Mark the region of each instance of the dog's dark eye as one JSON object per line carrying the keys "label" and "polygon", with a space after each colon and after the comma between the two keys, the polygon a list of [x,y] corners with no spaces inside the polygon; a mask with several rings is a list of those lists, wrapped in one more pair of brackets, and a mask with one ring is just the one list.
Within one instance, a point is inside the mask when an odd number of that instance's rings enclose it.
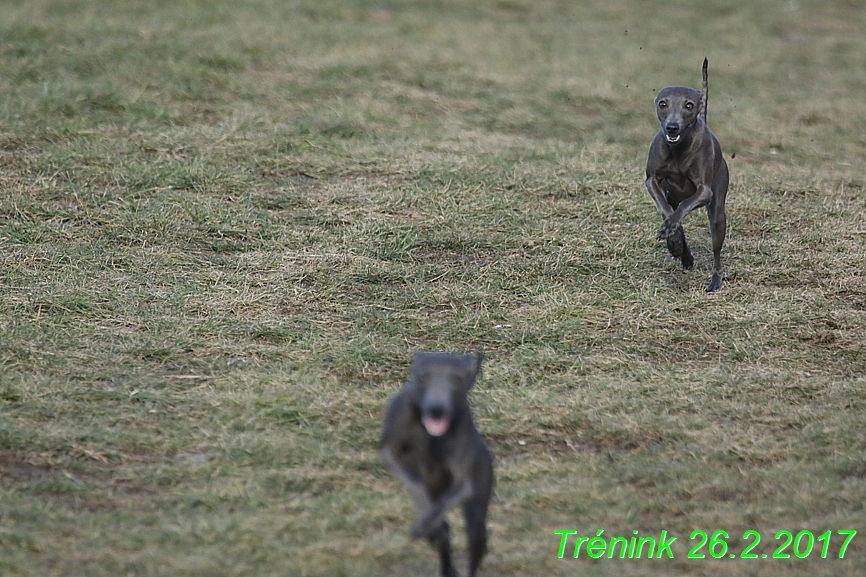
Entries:
{"label": "dog's dark eye", "polygon": [[688,110],[689,110],[693,109],[694,105],[693,103],[689,102],[685,104],[685,108]]}
{"label": "dog's dark eye", "polygon": [[663,109],[667,107],[667,103],[664,101],[660,101],[658,105],[658,107]]}

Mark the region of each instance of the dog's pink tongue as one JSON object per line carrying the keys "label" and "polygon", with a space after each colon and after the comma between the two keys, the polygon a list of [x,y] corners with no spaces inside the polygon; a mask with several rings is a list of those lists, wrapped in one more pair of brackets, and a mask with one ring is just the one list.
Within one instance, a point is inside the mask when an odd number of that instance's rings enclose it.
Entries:
{"label": "dog's pink tongue", "polygon": [[449,424],[447,419],[443,418],[422,417],[422,423],[425,427],[428,433],[433,436],[441,436],[447,431]]}

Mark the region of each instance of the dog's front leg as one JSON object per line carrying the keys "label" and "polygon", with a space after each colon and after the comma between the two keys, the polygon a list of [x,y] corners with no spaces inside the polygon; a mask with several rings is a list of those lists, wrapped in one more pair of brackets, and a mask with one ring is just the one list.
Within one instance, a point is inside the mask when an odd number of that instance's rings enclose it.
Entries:
{"label": "dog's front leg", "polygon": [[417,514],[419,518],[425,517],[430,511],[432,507],[431,501],[427,494],[427,490],[425,485],[422,480],[414,475],[400,464],[394,456],[391,448],[386,446],[380,450],[380,455],[382,459],[409,491],[415,505]]}
{"label": "dog's front leg", "polygon": [[427,536],[439,526],[444,518],[448,510],[468,499],[472,495],[473,491],[471,482],[467,479],[458,484],[446,491],[436,500],[425,514],[419,515],[419,518],[412,528],[411,535],[413,539],[415,539]]}
{"label": "dog's front leg", "polygon": [[657,207],[659,211],[665,219],[675,211],[668,202],[666,195],[662,189],[658,179],[654,177],[650,177],[646,180],[645,185],[650,195]]}
{"label": "dog's front leg", "polygon": [[712,188],[702,183],[697,185],[695,194],[686,199],[679,204],[677,209],[666,215],[664,220],[658,231],[658,239],[667,239],[676,233],[681,225],[683,218],[695,209],[707,205],[713,197]]}

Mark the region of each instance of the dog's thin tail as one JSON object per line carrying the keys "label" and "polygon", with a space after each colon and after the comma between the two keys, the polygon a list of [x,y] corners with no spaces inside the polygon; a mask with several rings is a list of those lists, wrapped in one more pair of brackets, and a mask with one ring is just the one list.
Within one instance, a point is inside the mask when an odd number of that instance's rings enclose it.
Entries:
{"label": "dog's thin tail", "polygon": [[706,122],[708,95],[708,59],[705,57],[702,68],[702,91],[701,104],[700,117]]}

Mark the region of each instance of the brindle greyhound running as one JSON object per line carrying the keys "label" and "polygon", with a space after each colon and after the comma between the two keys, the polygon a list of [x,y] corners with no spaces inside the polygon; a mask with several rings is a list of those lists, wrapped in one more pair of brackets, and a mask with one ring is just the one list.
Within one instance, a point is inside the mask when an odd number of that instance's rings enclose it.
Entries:
{"label": "brindle greyhound running", "polygon": [[706,206],[710,224],[714,260],[711,280],[705,291],[712,292],[722,288],[721,250],[726,234],[725,202],[729,181],[729,172],[718,141],[706,125],[708,61],[705,57],[702,69],[703,91],[681,86],[669,86],[662,89],[656,97],[655,104],[661,128],[651,143],[646,170],[646,187],[664,219],[658,231],[658,238],[666,240],[669,253],[680,260],[684,269],[692,269],[694,260],[686,242],[682,220],[690,211],[702,206]]}

